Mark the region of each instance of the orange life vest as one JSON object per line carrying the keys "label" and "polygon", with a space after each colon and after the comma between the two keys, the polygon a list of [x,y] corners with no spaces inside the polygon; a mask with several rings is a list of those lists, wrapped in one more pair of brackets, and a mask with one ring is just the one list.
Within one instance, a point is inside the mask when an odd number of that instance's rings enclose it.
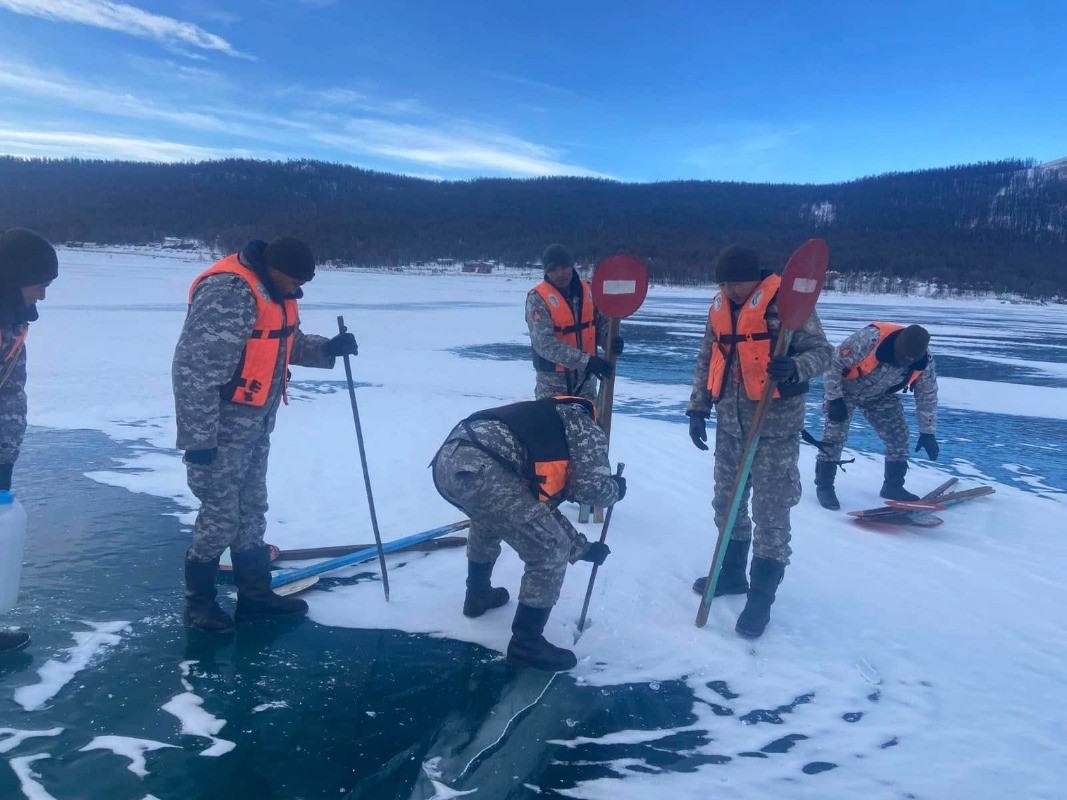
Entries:
{"label": "orange life vest", "polygon": [[[879,333],[879,337],[875,345],[867,356],[863,360],[842,372],[842,380],[846,381],[860,378],[870,374],[881,364],[877,357],[878,348],[890,335],[898,331],[903,330],[904,326],[890,323],[874,322],[867,326],[877,329]],[[912,369],[900,389],[906,392],[921,375],[923,370],[916,370]]]}
{"label": "orange life vest", "polygon": [[[570,457],[564,426],[555,409],[558,404],[568,403],[584,405],[595,418],[594,405],[585,398],[569,396],[558,396],[534,401],[523,401],[475,413],[463,421],[493,420],[503,423],[527,451],[526,471],[522,476],[541,502],[558,502],[566,486]],[[474,445],[502,463],[500,456],[477,442],[469,431]]]}
{"label": "orange life vest", "polygon": [[[575,321],[571,305],[557,287],[545,280],[533,288],[543,299],[550,312],[556,338],[568,345],[575,347],[584,353],[596,356],[595,310],[590,283],[580,280],[583,296],[580,321]],[[567,372],[567,368],[543,358],[535,350],[534,357],[535,370],[543,371]]]}
{"label": "orange life vest", "polygon": [[[749,400],[759,401],[768,378],[767,367],[771,359],[772,339],[766,320],[767,311],[777,294],[780,284],[780,276],[771,275],[761,281],[749,299],[745,301],[738,316],[736,332],[729,300],[721,290],[713,299],[709,312],[709,322],[716,336],[716,341],[712,349],[708,375],[707,387],[713,400],[719,399],[726,383],[726,373],[735,357],[739,360],[744,387]],[[772,397],[780,398],[777,387]]]}
{"label": "orange life vest", "polygon": [[223,273],[238,275],[246,281],[255,299],[258,316],[232,380],[220,388],[223,399],[239,404],[260,407],[266,405],[283,339],[285,348],[283,370],[283,397],[288,377],[288,366],[298,324],[298,306],[295,298],[287,298],[280,304],[261,291],[260,279],[253,270],[243,265],[235,253],[221,260],[200,274],[194,281],[189,292],[189,303],[192,304],[194,294],[201,281],[209,276]]}

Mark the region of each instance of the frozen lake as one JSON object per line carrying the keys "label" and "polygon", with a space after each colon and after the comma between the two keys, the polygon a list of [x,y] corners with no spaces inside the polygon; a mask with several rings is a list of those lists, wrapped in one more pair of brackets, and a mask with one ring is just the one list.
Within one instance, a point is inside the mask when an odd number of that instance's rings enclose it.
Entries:
{"label": "frozen lake", "polygon": [[[553,679],[504,667],[512,607],[469,621],[460,614],[465,573],[463,550],[389,557],[393,601],[385,605],[375,565],[335,572],[307,594],[311,619],[298,624],[242,626],[228,642],[187,636],[180,623],[181,564],[194,508],[174,444],[169,368],[189,282],[205,264],[141,254],[62,253],[62,274],[29,337],[31,428],[14,483],[31,517],[21,604],[5,623],[26,625],[35,635],[30,650],[0,664],[0,797],[42,798],[444,798],[467,792],[492,798],[1059,797],[1067,773],[1067,627],[1063,616],[1067,477],[1067,309],[978,303],[830,297],[818,307],[832,343],[875,318],[928,325],[942,380],[939,432],[943,463],[915,462],[908,484],[920,491],[956,474],[966,486],[994,482],[997,495],[949,510],[939,530],[874,534],[818,507],[811,490],[812,447],[802,453],[805,496],[794,513],[794,555],[765,636],[754,645],[732,633],[743,598],[717,600],[707,629],[695,629],[692,578],[706,571],[711,552],[710,459],[690,446],[683,412],[710,291],[654,289],[639,316],[622,324],[627,346],[618,384],[612,457],[626,461],[631,490],[612,522],[612,555],[601,572],[576,670]],[[437,497],[425,466],[450,426],[473,410],[521,398],[533,389],[521,304],[530,281],[499,277],[324,273],[312,283],[301,312],[305,331],[330,333],[342,313],[362,345],[354,366],[383,538],[393,539],[455,520],[457,512]],[[343,374],[299,369],[273,441],[268,539],[281,547],[345,544],[371,537]],[[879,504],[881,450],[871,433],[856,423],[849,444],[858,460],[838,485],[846,509]],[[545,635],[569,646],[589,571],[573,567]],[[514,592],[522,565],[506,550],[494,577]],[[809,400],[808,428],[819,433],[818,386]]]}

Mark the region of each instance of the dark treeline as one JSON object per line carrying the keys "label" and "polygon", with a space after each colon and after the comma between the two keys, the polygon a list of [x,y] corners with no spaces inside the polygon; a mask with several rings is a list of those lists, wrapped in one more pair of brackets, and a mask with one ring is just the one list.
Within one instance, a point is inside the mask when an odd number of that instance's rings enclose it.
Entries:
{"label": "dark treeline", "polygon": [[710,261],[721,247],[736,240],[758,249],[772,265],[782,264],[796,244],[813,235],[829,240],[835,271],[944,283],[959,289],[1011,291],[1037,297],[1063,296],[1067,265],[1067,174],[1016,160],[885,175],[832,185],[754,184],[696,181],[631,184],[585,178],[497,179],[436,182],[311,161],[276,162],[244,160],[168,164],[0,158],[0,227],[23,224],[55,240],[139,245],[171,236],[201,240],[228,252],[250,238],[289,234],[307,239],[321,258],[359,265],[401,265],[440,258],[497,260],[509,265],[533,262],[548,242],[563,241],[586,264],[616,252],[633,252],[647,261],[655,279],[682,282],[708,281]]}

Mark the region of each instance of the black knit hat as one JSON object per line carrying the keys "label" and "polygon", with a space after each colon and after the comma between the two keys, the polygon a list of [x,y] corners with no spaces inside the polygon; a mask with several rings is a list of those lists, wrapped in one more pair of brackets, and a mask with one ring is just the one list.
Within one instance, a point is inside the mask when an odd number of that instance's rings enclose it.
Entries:
{"label": "black knit hat", "polygon": [[896,364],[907,365],[916,363],[926,355],[930,337],[926,329],[918,325],[911,325],[898,332],[893,343],[893,359]]}
{"label": "black knit hat", "polygon": [[720,252],[714,263],[715,279],[717,283],[756,281],[760,280],[761,270],[758,256],[753,250],[737,245],[731,245]]}
{"label": "black knit hat", "polygon": [[262,257],[266,265],[300,281],[309,281],[313,279],[315,271],[315,259],[308,245],[301,240],[291,237],[279,237],[270,242],[263,251]]}
{"label": "black knit hat", "polygon": [[58,259],[54,248],[44,238],[29,230],[22,228],[11,228],[0,233],[0,285],[11,288],[18,288],[50,283],[58,277]]}
{"label": "black knit hat", "polygon": [[574,266],[574,260],[569,251],[562,244],[551,244],[545,249],[541,259],[543,267],[545,273],[552,269]]}

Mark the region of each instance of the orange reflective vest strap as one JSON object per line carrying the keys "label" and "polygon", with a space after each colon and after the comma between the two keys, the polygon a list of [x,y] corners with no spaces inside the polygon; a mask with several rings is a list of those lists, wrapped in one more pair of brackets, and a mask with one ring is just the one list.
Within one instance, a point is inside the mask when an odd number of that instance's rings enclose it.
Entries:
{"label": "orange reflective vest strap", "polygon": [[2,371],[0,371],[0,387],[5,385],[17,363],[28,334],[28,325],[22,325],[16,331],[16,335],[11,341],[10,345],[0,337],[0,350],[3,354],[2,359]]}
{"label": "orange reflective vest strap", "polygon": [[233,274],[245,279],[256,302],[257,317],[233,377],[229,382],[219,389],[223,399],[240,404],[261,407],[266,404],[279,358],[279,350],[284,340],[283,397],[288,379],[288,368],[299,320],[297,300],[288,298],[279,304],[260,290],[260,280],[254,271],[241,263],[235,253],[223,259],[203,272],[194,280],[189,293],[190,305],[197,287],[203,279],[215,274]]}
{"label": "orange reflective vest strap", "polygon": [[16,358],[21,350],[28,336],[28,325],[23,325],[16,329],[16,335],[8,342],[3,340],[0,335],[0,352],[3,352],[2,360],[4,364]]}
{"label": "orange reflective vest strap", "polygon": [[[769,308],[777,295],[780,285],[780,276],[771,275],[762,280],[741,308],[735,331],[733,314],[729,300],[721,291],[713,299],[709,312],[709,324],[715,333],[716,340],[713,346],[709,366],[707,388],[713,401],[721,397],[727,378],[727,372],[734,360],[738,360],[747,398],[758,402],[768,378],[767,369],[772,353],[772,338],[766,319]],[[776,388],[773,397],[777,399],[780,395]]]}
{"label": "orange reflective vest strap", "polygon": [[[874,327],[879,333],[878,340],[865,358],[850,368],[843,371],[842,376],[842,381],[854,380],[870,374],[881,364],[877,357],[877,352],[879,348],[888,337],[896,332],[904,329],[903,325],[881,322],[873,322],[867,327]],[[907,391],[922,374],[922,370],[912,369],[900,390]]]}
{"label": "orange reflective vest strap", "polygon": [[[581,319],[576,322],[571,305],[558,288],[546,280],[537,285],[534,289],[541,297],[549,310],[556,338],[568,345],[590,355],[596,355],[595,308],[590,284],[584,280],[580,281],[582,288]],[[567,368],[544,358],[534,352],[535,370],[565,372]]]}
{"label": "orange reflective vest strap", "polygon": [[[566,487],[570,458],[563,422],[556,411],[557,404],[566,403],[582,404],[592,413],[592,403],[585,398],[563,396],[531,401],[524,401],[475,413],[466,419],[465,423],[480,420],[493,420],[503,423],[526,450],[525,471],[518,473],[528,484],[532,493],[542,502],[554,502],[560,499]],[[510,470],[515,471],[500,455],[481,444],[468,426],[465,426],[473,444]]]}

